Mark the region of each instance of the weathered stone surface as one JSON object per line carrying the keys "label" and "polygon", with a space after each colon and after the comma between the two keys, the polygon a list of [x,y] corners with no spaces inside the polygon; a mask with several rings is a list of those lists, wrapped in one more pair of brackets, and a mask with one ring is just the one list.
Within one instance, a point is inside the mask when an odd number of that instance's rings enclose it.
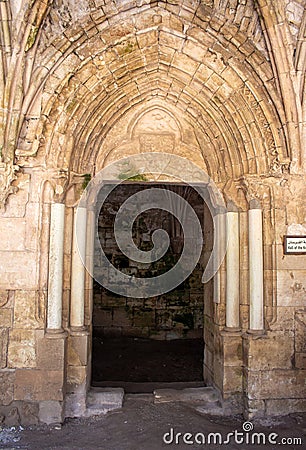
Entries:
{"label": "weathered stone surface", "polygon": [[1,273],[0,288],[5,288],[13,290],[16,289],[37,289],[36,280],[36,266],[37,262],[35,254],[30,252],[24,252],[10,251],[9,254],[3,253],[0,262],[0,269]]}
{"label": "weathered stone surface", "polygon": [[1,385],[0,394],[0,404],[4,405],[8,405],[9,404],[13,401],[14,397],[14,392],[15,372],[12,370],[0,370],[0,387]]}
{"label": "weathered stone surface", "polygon": [[18,409],[21,419],[21,424],[27,426],[35,424],[37,424],[39,419],[38,418],[38,403],[22,402]]}
{"label": "weathered stone surface", "polygon": [[52,401],[48,400],[50,401],[41,401],[39,404],[39,421],[48,424],[58,423],[62,423],[63,419],[63,406],[62,402],[56,401]]}
{"label": "weathered stone surface", "polygon": [[296,352],[301,353],[306,353],[306,312],[304,311],[297,311],[295,315],[295,348]]}
{"label": "weathered stone surface", "polygon": [[287,398],[285,399],[268,399],[265,401],[266,409],[266,415],[279,416],[286,415],[293,412],[306,412],[306,399],[293,399]]}
{"label": "weathered stone surface", "polygon": [[8,308],[0,308],[0,327],[11,327],[13,322],[13,313],[12,309]]}
{"label": "weathered stone surface", "polygon": [[74,335],[70,335],[68,339],[68,364],[75,366],[85,366],[88,364],[89,350],[89,337],[88,332],[82,336]]}
{"label": "weathered stone surface", "polygon": [[43,337],[37,337],[37,368],[45,370],[64,370],[65,364],[65,359],[66,337],[64,336],[61,338],[49,338],[45,336]]}
{"label": "weathered stone surface", "polygon": [[108,412],[109,411],[121,408],[123,403],[124,391],[122,388],[92,388],[89,392],[87,398],[87,405],[86,416],[90,416]]}
{"label": "weathered stone surface", "polygon": [[86,366],[68,366],[67,373],[67,383],[69,391],[70,393],[72,388],[76,388],[74,387],[79,386],[86,382],[87,368]]}
{"label": "weathered stone surface", "polygon": [[39,297],[37,292],[33,291],[17,290],[15,293],[14,318],[14,328],[29,329],[34,329],[41,328],[43,325],[42,319],[38,315],[39,308],[43,305],[39,305]]}
{"label": "weathered stone surface", "polygon": [[224,365],[229,366],[240,366],[242,363],[242,339],[240,335],[236,336],[230,335],[230,333],[224,332],[222,335],[223,344],[222,347],[223,355],[223,359]]}
{"label": "weathered stone surface", "polygon": [[61,401],[63,400],[64,392],[64,375],[63,371],[46,371],[38,370],[16,369],[15,390],[14,396],[15,400],[40,401],[48,400]]}
{"label": "weathered stone surface", "polygon": [[294,342],[292,333],[288,333],[284,334],[279,332],[280,333],[270,334],[261,338],[252,338],[244,340],[244,349],[243,353],[245,366],[253,370],[267,370],[280,368],[281,369],[286,369],[284,368],[292,369],[292,365],[294,353]]}
{"label": "weathered stone surface", "polygon": [[215,389],[210,387],[205,387],[201,388],[186,388],[181,390],[171,389],[156,389],[154,392],[154,403],[160,403],[180,401],[181,402],[188,402],[192,403],[197,402],[216,402],[219,398],[217,393]]}
{"label": "weathered stone surface", "polygon": [[20,416],[17,408],[16,407],[12,407],[9,412],[5,418],[5,425],[9,427],[19,425],[20,423]]}
{"label": "weathered stone surface", "polygon": [[8,336],[8,330],[6,329],[0,329],[0,369],[2,369],[6,367],[7,363],[7,356]]}
{"label": "weathered stone surface", "polygon": [[305,271],[300,270],[300,271],[292,269],[293,270],[279,270],[277,277],[277,289],[279,293],[278,304],[280,306],[286,306],[305,307],[305,297],[306,275]]}
{"label": "weathered stone surface", "polygon": [[76,393],[67,393],[65,399],[65,417],[83,417],[86,412],[86,399],[87,395],[86,391],[82,391],[84,392]]}
{"label": "weathered stone surface", "polygon": [[30,367],[35,367],[36,365],[35,332],[30,330],[17,329],[15,330],[11,330],[9,334],[8,359],[8,366],[13,368]]}
{"label": "weathered stone surface", "polygon": [[275,369],[277,370],[263,371],[254,371],[248,370],[247,379],[247,387],[248,397],[251,399],[267,399],[271,398],[276,399],[283,399],[287,398],[296,399],[300,399],[304,398],[304,389],[305,376],[304,371]]}

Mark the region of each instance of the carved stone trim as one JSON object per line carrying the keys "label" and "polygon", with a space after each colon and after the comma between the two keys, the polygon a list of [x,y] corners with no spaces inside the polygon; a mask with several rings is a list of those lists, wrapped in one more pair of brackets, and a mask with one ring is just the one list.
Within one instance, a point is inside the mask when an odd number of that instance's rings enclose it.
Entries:
{"label": "carved stone trim", "polygon": [[15,193],[19,190],[16,186],[12,186],[12,182],[17,179],[16,173],[19,169],[19,165],[13,165],[9,163],[5,163],[1,162],[0,165],[0,210],[5,208],[6,201],[8,197],[11,193]]}

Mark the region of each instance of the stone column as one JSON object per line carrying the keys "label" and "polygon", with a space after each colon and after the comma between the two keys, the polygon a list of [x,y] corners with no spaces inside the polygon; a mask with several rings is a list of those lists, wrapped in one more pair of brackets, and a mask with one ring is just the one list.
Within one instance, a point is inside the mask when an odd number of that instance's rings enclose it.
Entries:
{"label": "stone column", "polygon": [[249,226],[249,282],[250,304],[250,332],[262,331],[264,329],[263,306],[263,241],[262,218],[262,211],[257,201],[250,201],[250,208],[248,212]]}
{"label": "stone column", "polygon": [[221,303],[221,274],[222,266],[224,269],[223,260],[226,253],[226,215],[223,211],[214,217],[214,249],[213,247],[214,257],[213,265],[214,271],[214,282],[213,299],[214,303]]}
{"label": "stone column", "polygon": [[65,205],[61,203],[53,203],[51,206],[50,231],[49,267],[48,288],[47,328],[47,332],[62,332],[62,301],[63,279],[63,265],[64,243],[64,232],[65,210]]}
{"label": "stone column", "polygon": [[87,271],[86,282],[86,286],[89,311],[89,322],[91,322],[93,302],[92,303],[93,291],[93,283],[94,261],[94,247],[96,219],[95,212],[93,209],[89,209],[87,216],[87,226],[86,249],[86,265]]}
{"label": "stone column", "polygon": [[238,211],[229,211],[227,214],[227,229],[226,227],[227,236],[226,271],[226,329],[237,331],[240,329],[239,307],[240,280],[239,271],[240,262],[239,264],[239,215]]}
{"label": "stone column", "polygon": [[73,237],[72,250],[71,281],[71,297],[70,320],[71,329],[80,330],[84,329],[84,313],[85,291],[85,266],[84,266],[86,255],[86,241],[87,209],[83,207],[76,207],[74,211]]}

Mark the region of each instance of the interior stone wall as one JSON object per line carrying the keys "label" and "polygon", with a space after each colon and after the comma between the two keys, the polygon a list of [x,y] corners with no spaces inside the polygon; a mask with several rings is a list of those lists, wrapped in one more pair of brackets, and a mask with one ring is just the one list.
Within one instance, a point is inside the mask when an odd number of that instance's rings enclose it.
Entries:
{"label": "interior stone wall", "polygon": [[[204,299],[204,288],[201,280],[204,268],[204,248],[202,256],[191,275],[176,288],[160,296],[140,299],[121,296],[96,284],[94,291],[93,327],[100,334],[116,336],[130,336],[147,337],[156,339],[203,338],[203,310],[205,301],[211,301],[211,298]],[[118,186],[104,204],[99,215],[99,234],[101,246],[107,257],[116,268],[124,273],[138,277],[148,277],[155,276],[168,271],[178,262],[182,251],[183,235],[181,228],[174,218],[164,210],[152,210],[139,216],[133,226],[133,238],[138,248],[144,251],[152,248],[151,236],[154,230],[161,228],[167,231],[171,242],[169,250],[164,258],[154,263],[141,263],[130,260],[121,253],[116,242],[113,229],[115,214],[124,201],[140,190],[151,188],[160,188],[167,189],[167,185],[150,183],[131,183]],[[205,221],[207,231],[211,234],[212,221],[209,211],[199,194],[191,188],[174,185],[168,185],[168,189],[179,194],[186,194],[189,202],[196,213],[204,230],[203,224]],[[101,267],[95,266],[95,274],[102,276]],[[210,255],[207,248],[206,261]],[[205,235],[202,239],[207,240]]]}

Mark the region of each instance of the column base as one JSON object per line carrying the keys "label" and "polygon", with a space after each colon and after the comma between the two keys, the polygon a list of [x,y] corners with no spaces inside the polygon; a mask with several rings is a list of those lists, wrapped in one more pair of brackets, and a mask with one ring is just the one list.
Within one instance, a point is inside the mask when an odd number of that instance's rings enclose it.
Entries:
{"label": "column base", "polygon": [[48,329],[47,327],[45,335],[46,339],[47,338],[53,339],[66,337],[68,335],[66,331],[62,328],[56,329]]}
{"label": "column base", "polygon": [[75,336],[80,335],[88,335],[89,333],[88,327],[86,326],[71,326],[70,329],[70,334]]}
{"label": "column base", "polygon": [[266,331],[264,329],[260,330],[257,330],[249,329],[245,332],[249,335],[257,336],[261,336],[266,334]]}
{"label": "column base", "polygon": [[241,333],[241,328],[229,327],[224,327],[220,334],[223,335],[240,335]]}

